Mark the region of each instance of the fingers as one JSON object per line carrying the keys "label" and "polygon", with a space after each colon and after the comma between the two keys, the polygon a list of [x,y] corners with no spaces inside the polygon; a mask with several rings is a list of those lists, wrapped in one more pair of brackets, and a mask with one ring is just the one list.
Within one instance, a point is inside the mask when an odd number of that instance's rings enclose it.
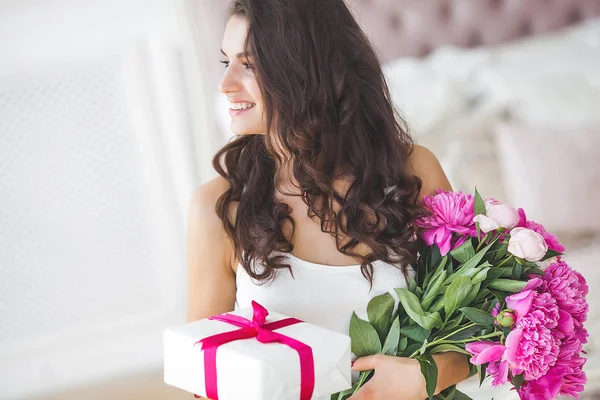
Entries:
{"label": "fingers", "polygon": [[375,369],[375,367],[380,358],[380,355],[373,355],[371,356],[367,356],[359,358],[355,361],[351,368],[354,371],[361,371]]}

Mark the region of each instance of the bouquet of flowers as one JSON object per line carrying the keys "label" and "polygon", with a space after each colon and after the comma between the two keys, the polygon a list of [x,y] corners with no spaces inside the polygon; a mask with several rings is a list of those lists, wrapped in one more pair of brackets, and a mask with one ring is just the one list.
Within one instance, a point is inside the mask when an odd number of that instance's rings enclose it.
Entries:
{"label": "bouquet of flowers", "polygon": [[[475,188],[475,195],[437,190],[437,195],[424,198],[429,214],[416,222],[423,245],[414,269],[416,273],[406,288],[395,288],[399,301],[398,308],[389,293],[374,297],[367,306],[368,322],[352,314],[350,332],[352,352],[358,357],[381,353],[418,359],[425,379],[428,397],[443,400],[470,398],[453,385],[434,395],[437,382],[437,369],[431,354],[453,351],[469,354],[470,376],[478,373],[480,386],[486,377],[491,376],[493,386],[511,383],[522,399],[553,399],[560,395],[568,395],[578,398],[586,381],[582,346],[587,342],[588,333],[584,326],[588,309],[586,298],[588,288],[584,277],[561,259],[564,249],[555,236],[547,232],[543,226],[527,219],[525,212],[490,198],[484,200]],[[345,400],[373,375],[371,370],[361,372],[360,378],[351,389],[333,395],[332,400]]]}

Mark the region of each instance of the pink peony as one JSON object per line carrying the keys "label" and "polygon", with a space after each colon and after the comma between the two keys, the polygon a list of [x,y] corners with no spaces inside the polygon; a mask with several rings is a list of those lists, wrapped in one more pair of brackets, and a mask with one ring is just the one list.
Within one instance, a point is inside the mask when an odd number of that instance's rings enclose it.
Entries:
{"label": "pink peony", "polygon": [[500,202],[492,198],[487,198],[484,202],[486,206],[486,216],[492,220],[495,221],[498,226],[509,230],[517,226],[518,222],[520,221],[520,217],[518,211],[508,204]]}
{"label": "pink peony", "polygon": [[555,299],[548,293],[543,293],[534,292],[533,300],[529,312],[525,315],[519,318],[506,339],[506,351],[504,356],[508,363],[510,368],[514,375],[524,373],[525,380],[534,380],[544,375],[557,360],[560,342],[553,334],[559,319],[559,311]]}
{"label": "pink peony", "polygon": [[544,226],[533,221],[528,221],[526,217],[525,211],[521,208],[518,209],[519,217],[519,222],[516,227],[522,227],[533,230],[541,235],[544,239],[549,249],[555,251],[562,253],[565,251],[565,247],[560,243],[557,237],[553,234],[549,233],[545,230]]}
{"label": "pink peony", "polygon": [[583,322],[587,319],[587,314],[589,307],[585,297],[588,291],[588,287],[586,282],[582,275],[575,271],[565,262],[561,260],[559,262],[552,264],[546,269],[545,274],[542,278],[545,282],[546,290],[554,297],[559,308],[571,315],[575,329],[579,329],[583,326]]}
{"label": "pink peony", "polygon": [[[457,247],[467,239],[463,238],[476,236],[476,229],[473,220],[474,215],[473,206],[474,200],[472,195],[461,192],[444,191],[438,188],[436,196],[425,196],[424,201],[426,208],[433,214],[416,220],[416,225],[424,229],[420,236],[428,246],[437,244],[442,255],[446,255],[451,250]],[[453,234],[458,234],[464,237],[457,237]]]}
{"label": "pink peony", "polygon": [[474,365],[479,365],[491,362],[499,361],[504,353],[506,347],[495,342],[483,341],[477,341],[465,344],[465,349],[473,355],[469,361]]}
{"label": "pink peony", "polygon": [[579,398],[579,393],[583,391],[585,382],[587,381],[586,373],[581,369],[587,360],[578,356],[581,351],[581,343],[573,337],[563,343],[560,349],[558,357],[556,362],[545,375],[536,380],[526,382],[519,390],[519,394],[522,399],[550,399],[554,398],[559,394]]}
{"label": "pink peony", "polygon": [[510,237],[507,249],[507,251],[515,256],[528,261],[539,261],[545,256],[548,250],[548,247],[543,237],[535,231],[526,228],[516,227],[510,231]]}
{"label": "pink peony", "polygon": [[534,293],[532,290],[524,290],[524,291],[508,296],[505,299],[507,307],[515,312],[518,318],[525,316],[529,311],[531,307],[533,301]]}
{"label": "pink peony", "polygon": [[556,398],[562,385],[562,375],[557,371],[549,371],[547,374],[536,380],[524,382],[518,391],[520,399],[525,400],[547,400]]}

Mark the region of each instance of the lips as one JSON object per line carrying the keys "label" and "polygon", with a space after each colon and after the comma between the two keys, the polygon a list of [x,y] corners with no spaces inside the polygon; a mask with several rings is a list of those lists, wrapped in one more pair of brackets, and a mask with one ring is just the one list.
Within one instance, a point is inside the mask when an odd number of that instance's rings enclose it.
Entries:
{"label": "lips", "polygon": [[255,106],[252,107],[238,110],[232,109],[230,107],[229,112],[230,116],[232,116],[232,117],[240,115],[248,111],[253,109]]}

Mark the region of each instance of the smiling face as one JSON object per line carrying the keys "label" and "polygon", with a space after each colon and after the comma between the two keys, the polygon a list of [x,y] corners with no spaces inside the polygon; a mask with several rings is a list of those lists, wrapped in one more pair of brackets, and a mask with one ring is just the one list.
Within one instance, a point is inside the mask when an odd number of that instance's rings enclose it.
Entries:
{"label": "smiling face", "polygon": [[223,54],[221,62],[226,66],[220,86],[220,91],[226,95],[229,101],[229,113],[231,117],[231,131],[237,135],[266,134],[266,123],[264,118],[262,97],[253,66],[253,56],[244,54],[244,44],[248,29],[248,23],[245,17],[234,15],[229,20],[226,26],[221,49]]}

